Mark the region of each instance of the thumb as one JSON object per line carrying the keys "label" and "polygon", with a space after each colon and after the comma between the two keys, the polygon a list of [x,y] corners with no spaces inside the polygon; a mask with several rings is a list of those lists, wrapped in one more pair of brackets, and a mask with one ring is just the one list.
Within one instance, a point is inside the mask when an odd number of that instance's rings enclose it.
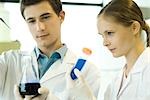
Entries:
{"label": "thumb", "polygon": [[81,72],[76,68],[75,67],[74,72],[77,77],[80,77],[81,76]]}
{"label": "thumb", "polygon": [[37,95],[29,99],[29,100],[33,99],[31,100],[46,100],[47,97],[49,93],[49,90],[47,88],[43,87],[42,87],[38,89],[38,93],[41,94],[37,96]]}
{"label": "thumb", "polygon": [[44,95],[42,94],[47,95],[49,94],[49,90],[47,88],[43,87],[42,87],[38,89],[38,93]]}
{"label": "thumb", "polygon": [[25,100],[31,100],[32,98],[32,96],[26,95],[24,99]]}
{"label": "thumb", "polygon": [[77,76],[80,83],[85,83],[84,77],[82,75],[80,71],[76,68],[74,70],[75,75]]}

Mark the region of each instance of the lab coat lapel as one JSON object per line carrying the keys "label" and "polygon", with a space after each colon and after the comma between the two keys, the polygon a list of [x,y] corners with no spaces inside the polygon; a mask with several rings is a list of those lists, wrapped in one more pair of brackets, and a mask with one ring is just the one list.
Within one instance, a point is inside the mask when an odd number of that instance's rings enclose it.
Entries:
{"label": "lab coat lapel", "polygon": [[[114,91],[115,94],[113,95],[118,96],[118,94],[121,94],[119,92],[121,84],[123,73],[122,72],[124,71],[121,71],[117,77],[117,81],[116,79],[115,83],[116,81],[115,86],[115,93]],[[123,69],[122,68],[122,70],[123,70]]]}
{"label": "lab coat lapel", "polygon": [[[141,76],[139,75],[141,75],[143,71],[146,67],[146,66],[142,64],[144,64],[149,65],[147,64],[149,59],[147,54],[149,54],[144,52],[149,52],[149,49],[146,49],[139,57],[135,63],[130,73],[129,74],[127,79],[120,91],[118,96],[121,95],[121,94],[126,88],[130,83],[131,81],[132,83],[132,79],[133,75],[135,75],[139,77]],[[138,80],[141,81],[141,80],[142,79]],[[148,59],[145,59],[146,58]],[[121,84],[121,81],[120,82]]]}
{"label": "lab coat lapel", "polygon": [[[121,95],[126,88],[129,84],[131,80],[131,75],[129,75],[125,82],[126,83],[123,83],[122,87],[118,95],[118,96]],[[123,79],[124,76],[122,76],[122,79]],[[122,80],[121,80],[121,81],[122,81]]]}
{"label": "lab coat lapel", "polygon": [[64,66],[64,64],[60,64],[60,61],[55,62],[52,66],[51,64],[51,66],[42,77],[40,81],[42,83],[52,78],[61,74],[64,74],[65,72],[65,70],[63,66]]}
{"label": "lab coat lapel", "polygon": [[75,58],[76,58],[74,54],[72,53],[70,52],[72,51],[67,50],[66,55],[65,55],[63,60],[61,63],[61,60],[59,60],[51,66],[43,76],[40,81],[42,83],[52,78],[62,74],[66,73],[67,69],[67,67],[72,66],[73,66],[74,62],[75,62]]}
{"label": "lab coat lapel", "polygon": [[34,67],[37,79],[39,80],[39,73],[38,68],[38,64],[35,52],[34,51],[31,53],[33,66]]}

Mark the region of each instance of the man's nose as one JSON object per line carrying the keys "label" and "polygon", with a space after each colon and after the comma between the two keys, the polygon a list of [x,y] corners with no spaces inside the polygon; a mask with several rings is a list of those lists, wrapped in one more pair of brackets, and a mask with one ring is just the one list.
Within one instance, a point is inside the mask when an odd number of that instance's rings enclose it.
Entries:
{"label": "man's nose", "polygon": [[43,22],[37,21],[36,26],[37,31],[41,31],[45,30],[45,24]]}

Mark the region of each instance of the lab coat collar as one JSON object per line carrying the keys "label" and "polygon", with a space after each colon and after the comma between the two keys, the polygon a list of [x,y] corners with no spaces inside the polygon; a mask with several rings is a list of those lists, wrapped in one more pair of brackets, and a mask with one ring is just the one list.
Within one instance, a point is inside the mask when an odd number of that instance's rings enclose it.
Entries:
{"label": "lab coat collar", "polygon": [[42,83],[56,76],[58,76],[62,74],[66,73],[67,69],[67,67],[72,66],[73,66],[76,59],[76,56],[69,50],[67,50],[66,55],[65,55],[62,63],[59,62],[61,61],[58,61],[51,66],[52,68],[53,69],[48,69],[48,70],[43,76],[40,81],[40,83]]}
{"label": "lab coat collar", "polygon": [[[126,77],[124,76],[124,72],[122,71],[122,73],[119,79],[119,83],[118,83],[118,86],[115,87],[119,87],[117,88],[117,94],[116,94],[119,97],[123,92],[129,84],[131,80],[131,75],[128,75],[128,77],[125,82],[122,83],[124,77]],[[120,89],[121,83],[122,83],[122,86],[121,89]],[[119,89],[121,90],[119,91]]]}
{"label": "lab coat collar", "polygon": [[116,84],[116,88],[117,86],[116,91],[115,93],[117,93],[114,95],[119,96],[120,96],[124,90],[128,85],[131,81],[132,74],[142,74],[143,70],[147,67],[142,64],[144,64],[149,65],[147,64],[150,59],[150,48],[146,48],[143,52],[139,57],[133,67],[133,68],[129,74],[127,79],[123,86],[122,87],[119,93],[118,92],[120,88],[121,83],[123,76],[124,72],[123,74],[124,70],[123,72],[124,69],[121,70],[121,72],[117,78],[119,80],[115,82],[119,82],[117,83]]}
{"label": "lab coat collar", "polygon": [[[58,49],[51,53],[49,57],[51,57],[51,55],[55,52],[59,53],[61,57],[60,60],[61,58],[61,63],[67,50],[68,49],[66,44],[62,44],[62,47]],[[41,57],[39,56],[47,56],[45,54],[41,53],[41,50],[37,47],[35,47],[34,50],[37,60]]]}
{"label": "lab coat collar", "polygon": [[147,67],[142,64],[147,64],[148,66],[147,62],[148,64],[148,60],[150,60],[150,47],[146,48],[138,58],[134,65],[132,71],[131,69],[131,74],[139,73],[143,71],[143,70]]}
{"label": "lab coat collar", "polygon": [[39,77],[39,72],[37,59],[36,53],[34,52],[35,51],[31,52],[31,55],[33,60],[32,61],[35,72],[38,80],[40,80]]}
{"label": "lab coat collar", "polygon": [[[121,70],[118,76],[116,77],[117,80],[115,81],[115,84],[114,84],[116,88],[115,89],[114,92],[115,94],[114,95],[117,97],[118,96],[119,96],[123,88],[121,88],[121,90],[120,90],[122,79],[123,78],[123,71],[124,69]],[[119,90],[120,90],[120,91]]]}

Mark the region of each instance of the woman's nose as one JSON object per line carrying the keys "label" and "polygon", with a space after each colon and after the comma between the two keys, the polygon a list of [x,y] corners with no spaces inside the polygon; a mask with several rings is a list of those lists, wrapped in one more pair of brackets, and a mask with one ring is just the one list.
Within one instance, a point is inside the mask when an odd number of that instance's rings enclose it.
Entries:
{"label": "woman's nose", "polygon": [[110,45],[110,41],[106,38],[104,38],[103,41],[103,45],[105,46],[109,46]]}

